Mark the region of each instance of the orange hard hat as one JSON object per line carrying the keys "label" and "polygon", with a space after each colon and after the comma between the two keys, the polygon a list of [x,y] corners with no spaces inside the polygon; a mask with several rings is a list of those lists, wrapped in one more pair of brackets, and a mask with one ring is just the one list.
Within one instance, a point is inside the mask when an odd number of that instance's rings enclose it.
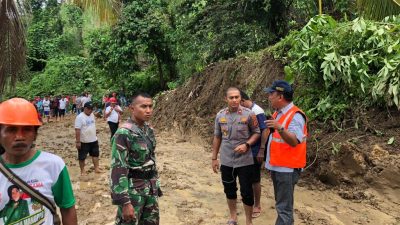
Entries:
{"label": "orange hard hat", "polygon": [[116,98],[112,97],[109,99],[110,104],[111,103],[117,103],[117,102]]}
{"label": "orange hard hat", "polygon": [[37,111],[33,104],[26,100],[22,98],[13,98],[0,103],[0,124],[12,125],[23,126],[40,126],[43,124],[39,120]]}

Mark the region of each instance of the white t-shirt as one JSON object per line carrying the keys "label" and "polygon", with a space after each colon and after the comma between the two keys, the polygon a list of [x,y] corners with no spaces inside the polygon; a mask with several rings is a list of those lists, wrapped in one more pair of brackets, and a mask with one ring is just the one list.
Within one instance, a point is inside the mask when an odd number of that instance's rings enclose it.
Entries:
{"label": "white t-shirt", "polygon": [[108,113],[111,111],[111,112],[112,113],[108,116],[107,121],[113,122],[114,123],[118,123],[119,121],[119,114],[115,109],[118,109],[118,110],[122,111],[121,107],[117,105],[115,107],[114,111],[113,109],[112,112],[111,110],[111,106],[108,106],[105,111],[106,115]]}
{"label": "white t-shirt", "polygon": [[64,99],[60,99],[59,102],[59,109],[60,109],[64,110],[66,107],[67,102],[68,102],[66,98],[62,98]]}
{"label": "white t-shirt", "polygon": [[[51,201],[61,208],[69,208],[75,205],[75,199],[73,193],[72,187],[68,172],[64,162],[60,157],[50,153],[37,151],[35,155],[28,161],[18,164],[7,164],[5,165],[24,181],[44,195]],[[0,225],[9,224],[36,224],[53,225],[53,217],[49,209],[37,202],[13,184],[0,172]],[[17,196],[13,196],[18,198],[18,205],[14,208],[14,202],[11,198],[13,191]]]}
{"label": "white t-shirt", "polygon": [[80,129],[80,141],[83,143],[89,143],[97,141],[96,131],[95,122],[95,118],[92,112],[88,117],[84,112],[82,112],[76,117],[75,122],[75,129]]}
{"label": "white t-shirt", "polygon": [[78,108],[82,108],[81,102],[82,104],[81,97],[77,97],[76,100],[76,107]]}
{"label": "white t-shirt", "polygon": [[50,111],[50,100],[43,100],[43,103],[42,103],[44,111]]}
{"label": "white t-shirt", "polygon": [[83,96],[81,98],[81,104],[83,108],[84,106],[85,103],[90,101],[91,100],[87,97]]}

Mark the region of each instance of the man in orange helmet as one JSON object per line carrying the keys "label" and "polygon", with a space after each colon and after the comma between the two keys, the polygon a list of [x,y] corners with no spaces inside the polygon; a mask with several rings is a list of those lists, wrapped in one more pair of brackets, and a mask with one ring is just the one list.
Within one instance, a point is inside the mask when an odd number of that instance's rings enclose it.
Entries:
{"label": "man in orange helmet", "polygon": [[[65,164],[61,158],[53,154],[35,149],[34,143],[37,137],[39,128],[42,124],[38,119],[36,109],[31,103],[24,99],[20,98],[14,98],[0,103],[0,160],[22,180],[45,196],[59,207],[62,215],[62,221],[64,225],[77,225],[77,219],[75,205],[75,200],[69,175]],[[43,224],[48,225],[53,224],[53,217],[49,209],[40,204],[25,192],[21,198],[27,201],[28,207],[30,209],[28,214],[18,212],[18,207],[5,209],[6,205],[11,201],[7,194],[1,195],[0,202],[0,224],[11,224],[17,221],[21,224]],[[7,190],[13,185],[6,176],[0,173],[0,193],[7,193]]]}

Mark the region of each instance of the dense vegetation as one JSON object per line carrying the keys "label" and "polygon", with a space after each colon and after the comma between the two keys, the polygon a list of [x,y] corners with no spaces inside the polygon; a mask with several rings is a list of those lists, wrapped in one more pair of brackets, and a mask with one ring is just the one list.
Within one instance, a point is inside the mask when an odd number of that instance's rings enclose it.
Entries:
{"label": "dense vegetation", "polygon": [[[277,42],[292,29],[301,27],[311,16],[317,14],[317,5],[312,0],[302,1],[285,0],[281,1],[261,0],[249,1],[223,0],[176,0],[172,1],[156,0],[143,1],[135,0],[120,1],[121,11],[117,16],[109,16],[109,10],[101,14],[102,17],[112,17],[112,23],[101,23],[96,18],[96,13],[86,8],[88,1],[76,1],[38,0],[25,1],[30,7],[31,15],[26,18],[27,32],[27,69],[25,75],[20,78],[16,90],[7,94],[28,97],[46,94],[78,93],[85,90],[93,92],[97,96],[104,94],[108,90],[123,90],[128,93],[141,89],[154,94],[162,90],[173,88],[182,83],[193,74],[202,70],[207,64],[233,57],[246,52],[259,50]],[[348,9],[350,4],[343,0],[331,0],[323,8],[341,18],[345,15],[352,16]],[[63,2],[72,2],[76,4],[68,4]]]}
{"label": "dense vegetation", "polygon": [[[293,32],[273,48],[277,57],[287,60],[288,64],[285,68],[286,78],[300,87],[300,104],[310,111],[309,115],[325,120],[330,119],[340,121],[346,112],[353,111],[363,112],[368,106],[395,106],[400,109],[400,38],[400,16],[387,17],[382,21],[376,22],[358,18],[352,21],[338,23],[332,17],[323,15],[312,18],[302,30]],[[358,122],[356,117],[353,122]]]}
{"label": "dense vegetation", "polygon": [[[375,0],[324,0],[322,11],[331,16],[315,16],[318,12],[317,1],[311,0],[248,0],[120,0],[118,5],[111,7],[107,1],[72,0],[68,1],[48,0],[25,0],[31,12],[23,15],[26,27],[27,67],[14,90],[9,90],[5,97],[17,95],[29,98],[37,95],[52,94],[72,94],[91,91],[97,99],[110,90],[123,91],[128,95],[139,89],[155,94],[163,90],[172,89],[181,84],[191,75],[203,70],[208,64],[234,57],[243,53],[261,50],[273,45],[271,49],[277,58],[283,59],[288,80],[301,87],[300,103],[314,118],[341,120],[347,111],[361,111],[372,105],[400,107],[399,60],[399,17],[391,17],[381,20],[384,16],[400,13],[400,9],[395,0],[383,0],[379,6]],[[87,7],[93,3],[99,4],[96,9],[105,8],[101,13]],[[0,51],[8,37],[0,35]],[[0,54],[12,55],[11,48],[6,48]],[[118,13],[111,14],[110,8],[118,8]],[[374,19],[380,22],[363,19],[360,15]],[[0,73],[9,71],[0,65]],[[15,0],[0,0],[1,4]],[[10,62],[3,65],[15,65]],[[4,84],[2,75],[0,84]]]}

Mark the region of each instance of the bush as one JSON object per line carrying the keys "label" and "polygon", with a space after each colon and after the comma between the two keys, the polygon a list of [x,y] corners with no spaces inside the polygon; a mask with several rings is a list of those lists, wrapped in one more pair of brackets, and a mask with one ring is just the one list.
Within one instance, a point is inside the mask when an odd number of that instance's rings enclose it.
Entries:
{"label": "bush", "polygon": [[393,16],[380,22],[366,20],[358,18],[350,22],[338,23],[328,15],[313,17],[303,29],[292,33],[281,42],[272,48],[275,55],[287,61],[289,66],[285,67],[286,78],[296,83],[300,93],[299,104],[309,111],[310,116],[325,120],[332,119],[336,121],[342,119],[347,111],[372,106],[395,106],[400,109],[400,57],[399,53],[400,17]]}
{"label": "bush", "polygon": [[38,95],[43,96],[47,94],[55,95],[68,94],[79,94],[89,89],[94,95],[101,95],[103,83],[105,85],[106,80],[101,78],[105,76],[98,70],[94,68],[86,58],[80,57],[64,57],[60,58],[56,58],[48,61],[46,68],[43,73],[36,73],[31,80],[26,82],[18,83],[16,88],[15,93],[10,93],[7,95],[15,95],[27,98],[31,98]]}

